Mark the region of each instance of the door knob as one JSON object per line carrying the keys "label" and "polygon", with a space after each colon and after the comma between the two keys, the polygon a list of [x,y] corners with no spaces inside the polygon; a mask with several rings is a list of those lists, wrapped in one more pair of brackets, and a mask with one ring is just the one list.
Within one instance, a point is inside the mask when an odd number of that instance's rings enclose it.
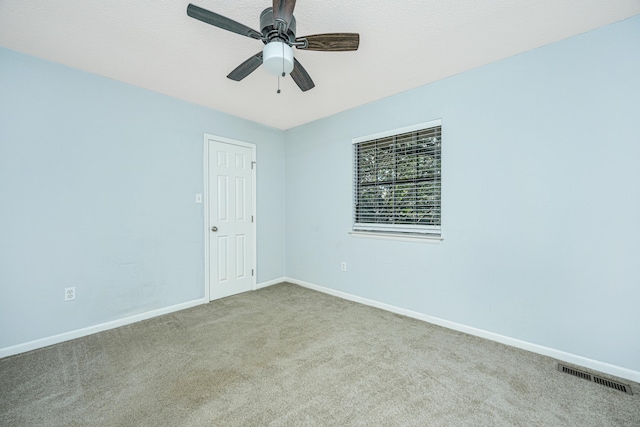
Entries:
{"label": "door knob", "polygon": [[219,229],[215,226],[212,226],[211,229],[212,232],[217,232],[218,230]]}

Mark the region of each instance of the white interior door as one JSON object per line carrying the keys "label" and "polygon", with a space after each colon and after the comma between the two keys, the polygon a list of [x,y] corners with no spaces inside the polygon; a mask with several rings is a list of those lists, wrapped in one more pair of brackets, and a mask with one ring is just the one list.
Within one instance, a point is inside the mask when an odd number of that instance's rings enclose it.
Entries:
{"label": "white interior door", "polygon": [[223,142],[209,138],[208,143],[208,181],[209,270],[209,299],[212,300],[255,289],[255,266],[254,206],[254,184],[253,169],[254,147],[248,144]]}

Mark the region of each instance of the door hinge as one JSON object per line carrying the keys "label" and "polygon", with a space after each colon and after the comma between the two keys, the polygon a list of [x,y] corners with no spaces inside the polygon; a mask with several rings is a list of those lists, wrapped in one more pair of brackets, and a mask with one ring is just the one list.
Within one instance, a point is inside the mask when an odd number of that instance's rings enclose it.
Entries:
{"label": "door hinge", "polygon": [[252,214],[251,219],[252,224],[254,221],[254,217]]}
{"label": "door hinge", "polygon": [[254,276],[254,269],[251,270],[252,276]]}
{"label": "door hinge", "polygon": [[251,169],[253,170],[255,165],[257,164],[255,163],[257,162],[253,161],[251,163]]}

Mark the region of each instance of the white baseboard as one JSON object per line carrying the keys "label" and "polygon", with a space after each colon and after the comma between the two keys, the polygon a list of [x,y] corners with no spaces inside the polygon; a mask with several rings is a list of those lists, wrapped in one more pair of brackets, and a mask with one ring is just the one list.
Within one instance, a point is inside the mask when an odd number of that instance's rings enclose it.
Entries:
{"label": "white baseboard", "polygon": [[186,302],[163,308],[157,309],[88,327],[71,331],[56,335],[0,349],[0,358],[1,358],[41,348],[66,341],[93,334],[99,332],[123,326],[162,315],[182,310],[206,303],[208,302],[204,298]]}
{"label": "white baseboard", "polygon": [[292,278],[286,277],[284,281],[344,299],[420,320],[433,324],[493,341],[553,358],[558,360],[636,382],[640,382],[640,372],[633,370],[580,356],[555,349],[524,341],[473,327],[431,316],[351,294]]}
{"label": "white baseboard", "polygon": [[259,283],[256,285],[256,289],[260,289],[277,284],[287,281],[285,277],[281,277],[276,279],[275,279],[264,282]]}
{"label": "white baseboard", "polygon": [[[257,284],[257,290],[280,283],[287,282],[344,299],[420,320],[433,324],[539,354],[636,382],[640,382],[640,372],[576,355],[559,350],[520,340],[458,323],[420,313],[344,292],[289,277],[284,277]],[[203,298],[163,308],[154,310],[96,325],[0,349],[0,358],[18,354],[111,329],[207,303],[206,299]]]}

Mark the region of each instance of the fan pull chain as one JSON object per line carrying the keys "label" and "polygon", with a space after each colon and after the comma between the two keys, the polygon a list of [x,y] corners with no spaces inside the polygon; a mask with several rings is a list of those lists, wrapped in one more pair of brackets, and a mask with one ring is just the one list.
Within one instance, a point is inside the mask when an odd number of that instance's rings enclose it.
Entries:
{"label": "fan pull chain", "polygon": [[[284,71],[284,44],[282,44],[282,77],[285,77],[286,73]],[[281,93],[280,86],[280,76],[278,76],[278,85],[277,94],[279,94]]]}
{"label": "fan pull chain", "polygon": [[284,78],[286,74],[285,73],[284,68],[285,70],[285,64],[284,55],[285,57],[284,50],[284,42],[282,45],[282,77]]}

